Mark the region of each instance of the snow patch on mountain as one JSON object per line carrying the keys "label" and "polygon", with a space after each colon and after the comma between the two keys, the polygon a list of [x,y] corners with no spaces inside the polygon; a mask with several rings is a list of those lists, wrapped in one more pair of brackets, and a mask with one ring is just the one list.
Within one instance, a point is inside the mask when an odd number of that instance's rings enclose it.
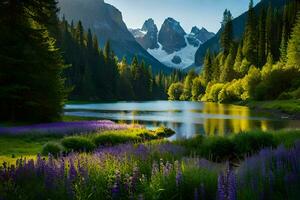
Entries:
{"label": "snow patch on mountain", "polygon": [[[185,39],[187,46],[178,51],[174,52],[171,54],[169,54],[165,51],[164,51],[162,46],[159,42],[159,48],[157,49],[148,49],[147,51],[153,56],[161,62],[167,66],[179,69],[183,69],[190,66],[194,63],[195,53],[197,50],[199,46],[196,46],[190,45],[187,39],[190,36],[186,34]],[[175,56],[177,56],[181,58],[181,63],[177,64],[172,62],[172,61]],[[203,42],[199,41],[200,44],[203,44],[201,43]]]}

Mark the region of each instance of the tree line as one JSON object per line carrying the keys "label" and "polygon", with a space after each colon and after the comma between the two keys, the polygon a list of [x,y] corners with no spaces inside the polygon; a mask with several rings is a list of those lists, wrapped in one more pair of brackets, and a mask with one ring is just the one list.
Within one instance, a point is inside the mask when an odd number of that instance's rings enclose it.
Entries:
{"label": "tree line", "polygon": [[164,75],[162,72],[157,74],[152,74],[151,66],[147,65],[143,60],[139,61],[136,55],[129,64],[124,57],[120,62],[114,53],[108,40],[103,49],[99,48],[97,36],[93,35],[90,29],[86,32],[83,27],[82,23],[79,21],[75,26],[73,22],[70,24],[63,18],[60,24],[60,31],[57,37],[56,37],[66,63],[71,64],[64,72],[66,80],[67,86],[72,88],[70,95],[70,99],[75,100],[139,100],[162,99],[167,99],[166,90],[172,82],[180,80],[183,75],[180,71],[175,71],[169,75]]}
{"label": "tree line", "polygon": [[190,72],[184,81],[172,84],[168,92],[170,99],[191,100],[197,100],[219,102],[245,101],[252,100],[297,99],[300,98],[300,40],[300,2],[293,0],[287,1],[285,6],[280,9],[274,9],[270,1],[269,7],[262,7],[260,11],[256,13],[253,7],[253,1],[251,0],[249,6],[248,14],[243,37],[240,41],[233,38],[233,30],[232,15],[229,10],[224,10],[222,25],[222,33],[220,43],[222,48],[219,53],[212,52],[208,49],[204,61],[203,70],[199,76],[192,72]]}
{"label": "tree line", "polygon": [[0,121],[53,121],[60,120],[63,112],[63,106],[67,100],[134,100],[159,99],[167,98],[166,91],[172,82],[181,80],[183,75],[177,71],[169,75],[160,74],[152,75],[150,67],[135,57],[130,65],[124,60],[118,61],[113,52],[108,41],[103,49],[99,48],[97,38],[89,31],[85,31],[81,22],[68,24],[65,19],[59,20],[58,15],[57,0],[7,0],[0,2],[0,109]]}

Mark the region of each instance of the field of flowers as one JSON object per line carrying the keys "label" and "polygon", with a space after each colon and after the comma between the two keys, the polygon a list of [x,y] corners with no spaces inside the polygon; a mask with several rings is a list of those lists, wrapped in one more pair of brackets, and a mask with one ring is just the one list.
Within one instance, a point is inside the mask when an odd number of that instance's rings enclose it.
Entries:
{"label": "field of flowers", "polygon": [[138,127],[137,125],[133,126],[134,125],[118,124],[117,123],[107,120],[100,120],[98,121],[84,121],[66,122],[62,122],[50,123],[30,125],[25,126],[9,127],[0,127],[0,135],[16,135],[29,134],[27,133],[34,134],[36,133],[41,134],[47,134],[66,135],[89,133],[97,132],[101,131],[110,130],[122,130],[134,127]]}
{"label": "field of flowers", "polygon": [[54,159],[51,155],[46,159],[39,156],[34,160],[19,159],[15,165],[4,163],[0,171],[0,199],[101,199],[209,199],[229,200],[240,199],[298,199],[300,192],[300,141],[288,149],[281,145],[275,149],[267,148],[262,150],[257,154],[247,158],[238,166],[233,166],[229,163],[218,164],[200,158],[196,156],[185,156],[185,148],[179,145],[167,143],[123,144],[112,147],[102,147],[91,153],[74,153]]}

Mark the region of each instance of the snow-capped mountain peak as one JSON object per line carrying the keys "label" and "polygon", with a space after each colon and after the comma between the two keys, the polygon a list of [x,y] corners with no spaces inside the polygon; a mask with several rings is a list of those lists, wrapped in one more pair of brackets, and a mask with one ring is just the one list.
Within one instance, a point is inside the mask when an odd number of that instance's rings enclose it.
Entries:
{"label": "snow-capped mountain peak", "polygon": [[163,23],[159,32],[152,18],[146,20],[141,29],[129,29],[139,43],[145,49],[153,56],[161,62],[166,65],[170,67],[182,69],[186,68],[190,66],[194,63],[195,52],[196,52],[200,45],[215,35],[209,32],[204,28],[199,29],[198,27],[194,26],[188,35],[181,26],[179,22],[174,19],[169,17]]}

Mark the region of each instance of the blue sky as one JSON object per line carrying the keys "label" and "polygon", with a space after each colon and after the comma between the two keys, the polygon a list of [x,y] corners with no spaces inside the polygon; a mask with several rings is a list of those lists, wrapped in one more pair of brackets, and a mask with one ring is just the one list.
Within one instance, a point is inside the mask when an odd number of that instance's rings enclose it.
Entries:
{"label": "blue sky", "polygon": [[[191,28],[196,25],[201,29],[202,26],[206,28],[210,31],[217,32],[220,27],[220,22],[222,18],[223,11],[227,8],[231,11],[235,18],[248,9],[249,0],[105,0],[105,2],[113,5],[119,9],[123,13],[123,18],[125,22],[129,28],[141,28],[144,21],[150,17],[154,19],[159,29],[164,20],[168,17],[172,17],[181,23],[181,26],[187,31],[185,32],[190,32]],[[255,5],[260,0],[254,0]]]}

